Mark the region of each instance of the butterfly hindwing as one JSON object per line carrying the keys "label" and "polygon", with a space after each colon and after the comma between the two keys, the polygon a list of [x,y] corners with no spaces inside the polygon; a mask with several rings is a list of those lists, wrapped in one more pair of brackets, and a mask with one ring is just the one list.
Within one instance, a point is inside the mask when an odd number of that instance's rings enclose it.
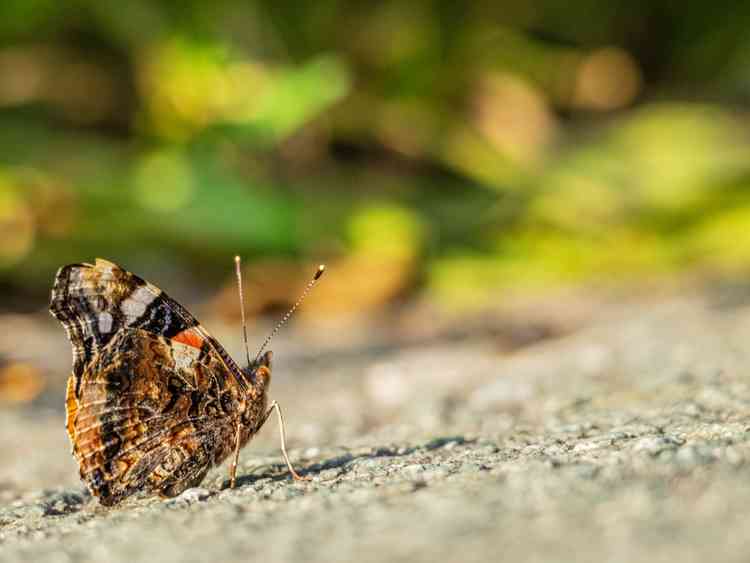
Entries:
{"label": "butterfly hindwing", "polygon": [[154,334],[142,329],[125,328],[118,331],[81,374],[78,397],[71,396],[70,383],[67,403],[68,429],[83,480],[104,505],[111,505],[138,490],[147,490],[171,496],[200,481],[212,465],[221,461],[229,454],[234,441],[235,415],[242,392],[215,349],[207,345],[197,347]]}

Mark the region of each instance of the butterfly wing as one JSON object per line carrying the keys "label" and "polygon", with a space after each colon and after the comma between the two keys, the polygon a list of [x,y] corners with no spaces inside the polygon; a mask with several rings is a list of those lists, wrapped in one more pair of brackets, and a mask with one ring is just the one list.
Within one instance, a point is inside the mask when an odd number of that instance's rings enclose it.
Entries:
{"label": "butterfly wing", "polygon": [[[229,355],[186,309],[155,286],[109,261],[97,259],[94,264],[70,264],[58,271],[52,291],[50,312],[64,325],[73,349],[73,372],[68,382],[66,404],[68,431],[83,479],[104,504],[113,504],[138,490],[154,490],[166,495],[176,494],[202,480],[212,463],[221,462],[235,442],[230,415],[249,390],[240,370]],[[243,443],[250,437],[242,434]]]}
{"label": "butterfly wing", "polygon": [[72,264],[62,267],[57,273],[51,294],[50,312],[63,324],[73,348],[73,372],[75,383],[74,392],[78,395],[81,375],[99,351],[103,349],[123,328],[138,328],[154,334],[186,341],[197,337],[213,348],[242,387],[246,387],[241,370],[224,349],[199,323],[185,308],[157,287],[111,262],[97,258],[94,264]]}
{"label": "butterfly wing", "polygon": [[73,373],[78,379],[93,358],[122,328],[138,328],[167,337],[172,337],[187,329],[198,326],[198,322],[189,312],[154,285],[108,261],[97,259],[94,265],[83,263],[64,266],[57,273],[51,295],[50,311],[63,325],[73,346],[74,360]]}
{"label": "butterfly wing", "polygon": [[242,392],[221,358],[210,345],[195,346],[197,339],[189,344],[151,333],[143,329],[125,328],[118,331],[85,368],[77,380],[75,374],[68,380],[67,427],[83,480],[104,505],[113,505],[136,491],[145,490],[171,496],[199,483],[212,465],[223,460],[234,447],[237,413],[243,400]]}

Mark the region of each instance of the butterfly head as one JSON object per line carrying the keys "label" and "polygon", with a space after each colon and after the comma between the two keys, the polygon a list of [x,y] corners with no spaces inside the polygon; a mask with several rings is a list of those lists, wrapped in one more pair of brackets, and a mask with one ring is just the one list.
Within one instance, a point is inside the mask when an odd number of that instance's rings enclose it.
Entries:
{"label": "butterfly head", "polygon": [[272,367],[272,361],[273,353],[270,351],[266,351],[250,366],[247,368],[249,379],[255,387],[267,388],[270,383]]}

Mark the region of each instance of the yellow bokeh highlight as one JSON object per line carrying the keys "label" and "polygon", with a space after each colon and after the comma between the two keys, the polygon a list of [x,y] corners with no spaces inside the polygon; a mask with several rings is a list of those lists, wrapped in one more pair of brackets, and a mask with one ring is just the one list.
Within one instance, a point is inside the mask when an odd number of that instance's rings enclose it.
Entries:
{"label": "yellow bokeh highlight", "polygon": [[713,196],[710,187],[725,178],[730,179],[745,167],[750,154],[750,149],[745,142],[740,142],[744,133],[729,114],[714,107],[695,104],[654,104],[638,111],[612,134],[609,145],[602,147],[601,151],[610,151],[613,156],[620,156],[624,181],[641,207],[673,212],[701,204]]}
{"label": "yellow bokeh highlight", "polygon": [[11,184],[9,178],[0,176],[0,241],[0,267],[7,268],[24,259],[33,247],[36,235],[36,222],[29,204]]}
{"label": "yellow bokeh highlight", "polygon": [[746,205],[736,209],[732,209],[716,215],[706,220],[689,234],[684,242],[685,246],[701,265],[712,270],[732,274],[745,274],[750,273],[750,230],[750,206]]}
{"label": "yellow bokeh highlight", "polygon": [[300,66],[274,65],[242,56],[221,45],[194,43],[177,37],[144,50],[138,60],[138,84],[148,112],[141,119],[142,125],[152,129],[160,136],[173,141],[185,141],[214,124],[255,125],[258,134],[277,139],[288,135],[323,108],[344,96],[350,89],[348,70],[336,56],[321,55]]}
{"label": "yellow bokeh highlight", "polygon": [[352,253],[378,259],[393,259],[398,260],[413,259],[421,249],[423,236],[423,228],[417,215],[412,211],[406,208],[391,204],[377,204],[364,207],[353,214],[349,222],[348,230]]}
{"label": "yellow bokeh highlight", "polygon": [[668,242],[655,235],[630,229],[611,229],[600,236],[568,236],[547,231],[521,233],[510,242],[504,240],[499,242],[497,254],[466,256],[458,255],[435,260],[428,272],[430,292],[435,301],[451,308],[479,308],[493,304],[499,304],[510,297],[541,293],[551,290],[590,284],[600,284],[615,286],[631,281],[669,273],[675,268],[672,250]]}
{"label": "yellow bokeh highlight", "polygon": [[630,54],[622,49],[615,47],[607,47],[593,52],[584,57],[580,63],[576,75],[573,102],[575,106],[591,110],[608,111],[624,107],[632,103],[640,92],[643,80],[638,64]]}
{"label": "yellow bokeh highlight", "polygon": [[134,193],[138,203],[147,209],[158,212],[170,212],[175,211],[187,205],[191,200],[194,194],[195,184],[189,161],[176,150],[161,150],[148,155],[138,162],[133,179],[134,187]]}
{"label": "yellow bokeh highlight", "polygon": [[474,96],[474,123],[477,128],[498,152],[508,156],[511,160],[525,165],[538,163],[553,140],[556,132],[556,124],[547,102],[540,90],[519,76],[508,73],[493,73],[482,78]]}

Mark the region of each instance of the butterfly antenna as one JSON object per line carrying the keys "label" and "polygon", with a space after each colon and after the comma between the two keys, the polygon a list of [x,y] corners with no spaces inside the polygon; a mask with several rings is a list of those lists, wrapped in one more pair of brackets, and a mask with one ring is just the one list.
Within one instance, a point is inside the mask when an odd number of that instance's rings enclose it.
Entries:
{"label": "butterfly antenna", "polygon": [[267,337],[261,346],[256,356],[255,361],[257,363],[266,347],[271,340],[294,313],[304,300],[310,291],[323,274],[325,270],[325,265],[321,264],[299,298]]}
{"label": "butterfly antenna", "polygon": [[242,279],[241,270],[241,259],[238,254],[235,258],[235,267],[240,303],[241,318],[243,334],[244,345],[248,367],[250,364],[250,360],[248,344],[247,328],[246,324],[244,300]]}

